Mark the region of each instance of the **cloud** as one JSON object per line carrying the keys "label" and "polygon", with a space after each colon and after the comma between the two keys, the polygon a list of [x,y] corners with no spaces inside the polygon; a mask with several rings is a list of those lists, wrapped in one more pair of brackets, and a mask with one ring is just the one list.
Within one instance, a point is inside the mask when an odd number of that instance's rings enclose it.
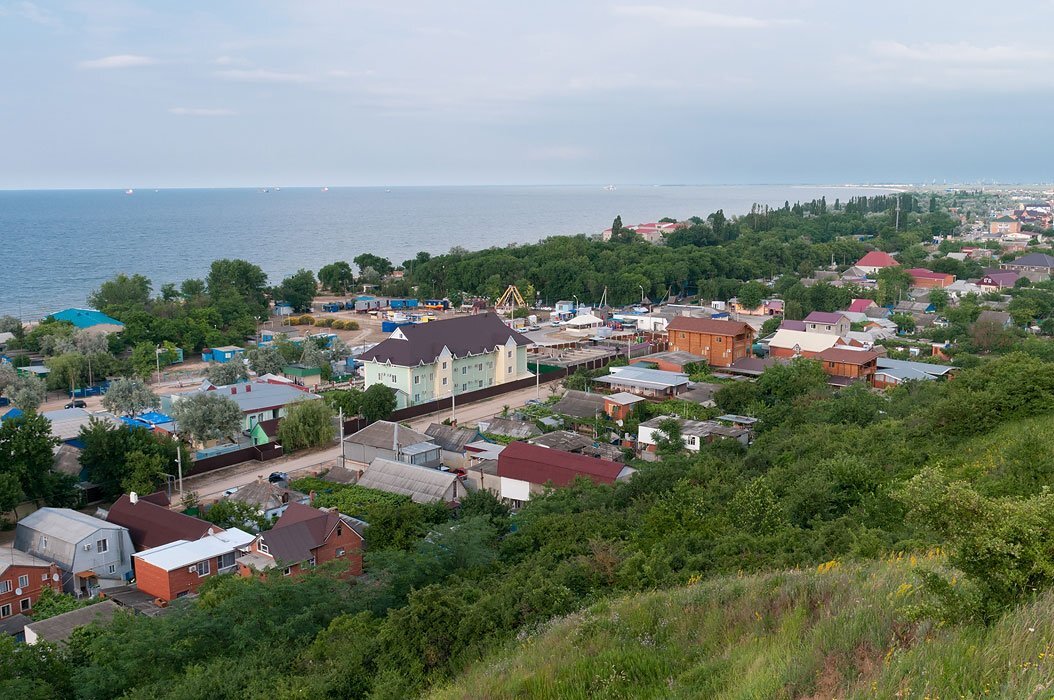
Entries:
{"label": "cloud", "polygon": [[317,82],[317,78],[306,74],[274,71],[263,69],[230,69],[216,72],[216,76],[227,80],[243,82],[264,83],[308,83]]}
{"label": "cloud", "polygon": [[965,42],[953,43],[926,43],[911,45],[895,41],[873,41],[870,50],[877,56],[890,59],[919,62],[969,64],[1001,64],[1047,60],[1054,57],[1054,53],[1048,50],[1005,45],[977,46]]}
{"label": "cloud", "polygon": [[0,6],[0,17],[5,16],[11,16],[18,17],[43,26],[57,26],[60,24],[54,13],[31,2],[26,1],[14,3],[6,6]]}
{"label": "cloud", "polygon": [[236,111],[224,108],[199,108],[177,107],[173,107],[168,110],[170,114],[181,116],[206,117],[224,117],[237,115]]}
{"label": "cloud", "polygon": [[96,59],[82,61],[77,65],[81,69],[118,69],[147,66],[154,65],[158,63],[157,59],[145,56],[126,54],[109,56]]}
{"label": "cloud", "polygon": [[758,29],[781,25],[798,24],[800,20],[777,19],[725,14],[689,8],[658,6],[657,5],[623,5],[613,7],[613,13],[619,16],[647,20],[674,28],[718,28],[741,29]]}

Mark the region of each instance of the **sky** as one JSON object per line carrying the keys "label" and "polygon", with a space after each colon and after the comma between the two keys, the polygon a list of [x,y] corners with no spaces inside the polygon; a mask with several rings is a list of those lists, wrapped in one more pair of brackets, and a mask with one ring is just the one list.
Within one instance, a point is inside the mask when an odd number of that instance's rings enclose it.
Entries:
{"label": "sky", "polygon": [[635,183],[639,184],[1041,182],[1053,181],[1054,125],[1054,0],[1001,4],[944,0],[890,0],[880,3],[809,0],[713,2],[435,0],[139,3],[110,0],[43,2],[0,0],[0,189],[46,188]]}

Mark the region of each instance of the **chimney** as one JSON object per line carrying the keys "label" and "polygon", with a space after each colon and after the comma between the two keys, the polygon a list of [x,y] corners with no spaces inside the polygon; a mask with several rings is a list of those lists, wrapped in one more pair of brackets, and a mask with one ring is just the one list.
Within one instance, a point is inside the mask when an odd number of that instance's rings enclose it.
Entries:
{"label": "chimney", "polygon": [[250,384],[246,384],[245,389],[245,391],[246,393],[251,392],[252,388],[252,385]]}
{"label": "chimney", "polygon": [[129,499],[130,503],[134,505],[138,502],[138,497],[137,493],[133,491],[129,495]]}

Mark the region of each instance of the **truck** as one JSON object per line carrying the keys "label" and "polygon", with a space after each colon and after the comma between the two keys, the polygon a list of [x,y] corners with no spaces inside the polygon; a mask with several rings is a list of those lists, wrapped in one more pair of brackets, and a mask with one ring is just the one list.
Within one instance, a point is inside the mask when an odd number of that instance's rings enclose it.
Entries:
{"label": "truck", "polygon": [[322,307],[324,312],[337,312],[343,310],[343,304],[339,302],[329,302],[322,305]]}

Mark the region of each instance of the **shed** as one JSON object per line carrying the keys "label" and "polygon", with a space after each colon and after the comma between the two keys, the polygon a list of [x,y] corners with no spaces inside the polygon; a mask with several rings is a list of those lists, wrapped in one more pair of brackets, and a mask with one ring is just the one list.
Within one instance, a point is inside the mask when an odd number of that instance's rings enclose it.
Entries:
{"label": "shed", "polygon": [[72,634],[75,629],[97,622],[101,624],[111,621],[120,608],[116,603],[110,600],[106,600],[43,620],[25,625],[25,639],[27,644],[35,644],[40,641],[44,641],[56,644],[64,645]]}
{"label": "shed", "polygon": [[457,502],[466,493],[455,473],[379,458],[375,458],[358,482],[360,486],[396,494],[408,496],[416,503]]}

